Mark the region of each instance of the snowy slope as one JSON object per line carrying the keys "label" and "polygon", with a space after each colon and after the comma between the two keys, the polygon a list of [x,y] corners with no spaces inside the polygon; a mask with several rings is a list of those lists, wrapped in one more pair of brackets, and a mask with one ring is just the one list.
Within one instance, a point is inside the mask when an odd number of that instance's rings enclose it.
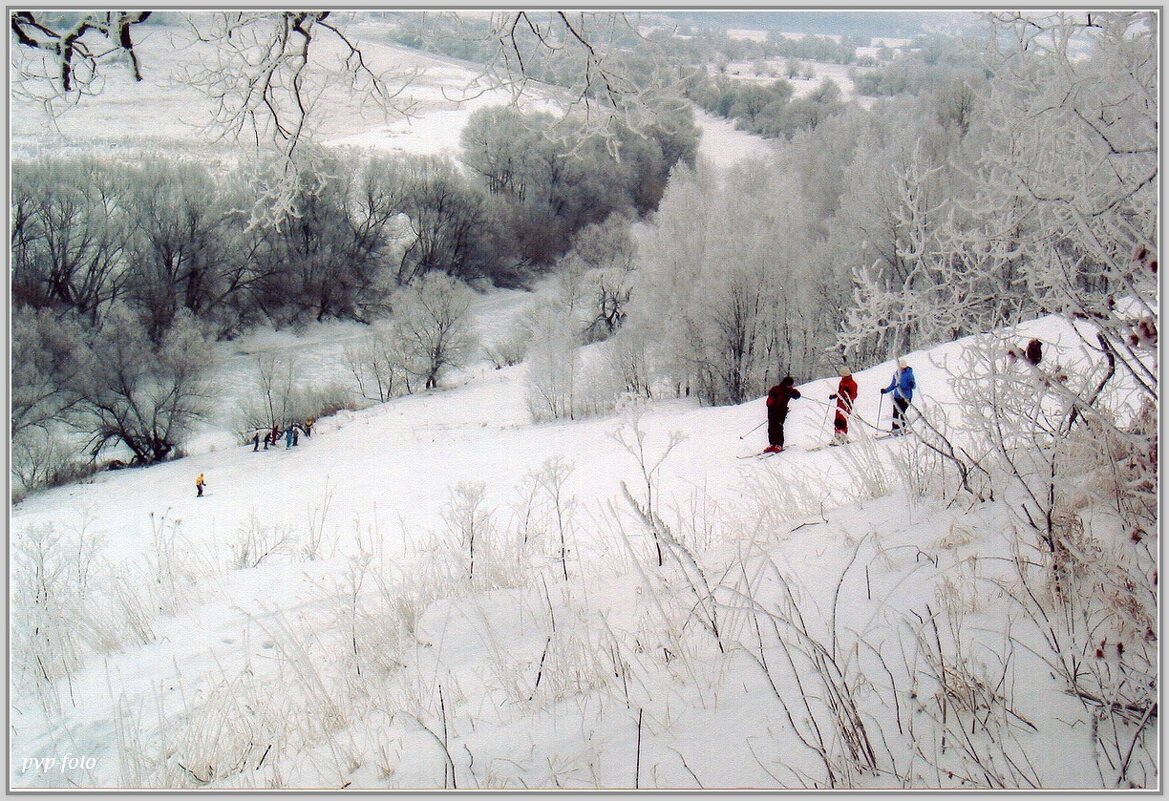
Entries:
{"label": "snowy slope", "polygon": [[[55,701],[22,689],[13,696],[13,786],[132,786],[441,787],[453,781],[461,787],[799,787],[816,780],[818,759],[801,747],[787,713],[749,649],[753,631],[735,604],[721,609],[721,638],[743,644],[718,652],[716,637],[677,616],[690,572],[671,561],[658,568],[646,529],[621,491],[644,503],[645,485],[638,462],[614,437],[632,435],[630,414],[533,426],[525,409],[523,365],[498,371],[483,367],[464,375],[459,386],[324,420],[296,449],[253,453],[250,447],[213,450],[145,470],[123,471],[35,495],[12,509],[12,538],[22,564],[30,541],[55,532],[56,557],[75,550],[79,532],[99,543],[86,592],[72,613],[108,625],[104,648],[82,642],[77,663],[55,683]],[[836,382],[826,379],[805,384],[786,425],[795,450],[766,460],[737,459],[764,444],[763,430],[739,438],[764,417],[762,400],[731,408],[700,408],[687,399],[651,402],[637,418],[652,464],[675,431],[687,436],[663,463],[655,482],[661,516],[717,584],[790,582],[811,627],[822,636],[828,621],[890,643],[883,621],[936,602],[939,585],[962,585],[974,635],[995,637],[1004,624],[1002,606],[959,583],[972,555],[1009,554],[1010,543],[995,507],[971,514],[909,499],[898,486],[905,442],[877,441],[860,425],[855,445],[811,451],[828,437],[826,397]],[[525,477],[558,456],[570,465],[561,508],[570,524],[564,565],[548,506],[519,504]],[[478,578],[468,578],[454,502],[461,482],[483,482]],[[966,345],[961,342],[910,356],[925,404],[952,401],[945,372]],[[1045,786],[1091,786],[1094,779],[1070,742],[1060,756],[1033,768]],[[1046,319],[1017,333],[1042,337],[1053,360],[1074,364],[1077,340],[1069,329]],[[858,416],[876,422],[891,363],[860,372]],[[1018,713],[1030,721],[1078,714],[1070,700],[1047,690],[1029,695]],[[93,768],[52,772],[24,762],[66,753],[93,756]],[[282,539],[283,543],[253,568],[240,559]],[[849,776],[849,786],[884,786],[881,773]],[[209,496],[196,500],[191,484],[197,471],[207,474]],[[444,718],[454,777],[437,742]],[[920,786],[956,786],[922,768]],[[642,721],[641,769],[634,778],[638,715]],[[127,634],[130,607],[149,636]],[[115,585],[138,596],[137,606],[115,601]],[[1050,745],[1034,734],[1032,759]],[[1022,664],[1010,667],[1013,680],[1027,682]],[[774,676],[787,699],[801,695]]]}

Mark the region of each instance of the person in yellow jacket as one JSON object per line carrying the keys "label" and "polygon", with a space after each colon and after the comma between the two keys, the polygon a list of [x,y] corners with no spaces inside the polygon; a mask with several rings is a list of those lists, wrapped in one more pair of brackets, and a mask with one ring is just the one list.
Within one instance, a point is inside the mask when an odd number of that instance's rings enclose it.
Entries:
{"label": "person in yellow jacket", "polygon": [[197,492],[197,497],[202,497],[205,485],[205,481],[204,474],[200,473],[197,477],[195,481]]}

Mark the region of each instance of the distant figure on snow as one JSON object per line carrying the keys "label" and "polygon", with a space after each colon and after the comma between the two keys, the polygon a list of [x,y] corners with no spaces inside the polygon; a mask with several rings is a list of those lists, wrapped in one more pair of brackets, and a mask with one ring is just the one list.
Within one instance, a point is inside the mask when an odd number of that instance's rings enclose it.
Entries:
{"label": "distant figure on snow", "polygon": [[274,423],[272,427],[271,434],[271,443],[273,447],[278,447],[279,438],[281,433],[280,429],[278,425]]}
{"label": "distant figure on snow", "polygon": [[258,431],[254,433],[253,442],[253,452],[257,452],[259,449],[259,444],[260,440]]}
{"label": "distant figure on snow", "polygon": [[829,400],[836,400],[836,411],[834,419],[834,436],[830,444],[835,445],[848,443],[848,423],[858,391],[858,387],[848,367],[842,365],[838,371],[841,378],[836,392],[829,396]]}
{"label": "distant figure on snow", "polygon": [[200,473],[197,477],[195,481],[195,485],[197,490],[197,497],[203,497],[203,490],[206,485],[205,482],[204,474]]}
{"label": "distant figure on snow", "polygon": [[287,426],[285,430],[285,439],[286,449],[290,449],[292,445],[293,437],[293,430],[291,426]]}
{"label": "distant figure on snow", "polygon": [[904,435],[906,428],[905,413],[911,401],[916,385],[913,369],[907,365],[906,359],[898,359],[898,368],[895,372],[889,386],[881,390],[881,395],[893,392],[893,410],[892,435],[897,436]]}
{"label": "distant figure on snow", "polygon": [[314,423],[314,417],[308,417],[304,424],[304,430],[306,437],[311,437],[312,428]]}
{"label": "distant figure on snow", "polygon": [[299,438],[299,426],[294,425],[291,427],[292,431],[292,442],[293,446],[298,446]]}
{"label": "distant figure on snow", "polygon": [[768,417],[768,432],[769,446],[764,449],[764,453],[777,453],[783,451],[784,441],[784,426],[790,401],[801,396],[800,392],[794,388],[794,380],[789,374],[780,383],[769,390],[766,401]]}

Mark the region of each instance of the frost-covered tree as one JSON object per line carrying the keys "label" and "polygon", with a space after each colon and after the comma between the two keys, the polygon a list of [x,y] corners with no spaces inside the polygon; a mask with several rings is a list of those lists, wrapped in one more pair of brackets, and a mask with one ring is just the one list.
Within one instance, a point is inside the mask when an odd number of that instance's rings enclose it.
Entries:
{"label": "frost-covered tree", "polygon": [[462,367],[478,343],[469,314],[473,291],[464,284],[442,273],[427,273],[397,292],[392,300],[394,331],[408,355],[407,370],[423,383],[425,389],[436,388],[443,369]]}
{"label": "frost-covered tree", "polygon": [[135,80],[142,81],[141,67],[135,47],[136,27],[148,21],[153,12],[50,12],[29,10],[11,12],[10,27],[15,42],[18,68],[15,86],[42,101],[59,100],[75,101],[79,96],[99,92],[101,85],[101,65],[110,63],[112,54],[124,57]]}
{"label": "frost-covered tree", "polygon": [[[963,419],[957,430],[947,433],[934,412],[924,406],[913,428],[925,445],[958,467],[963,495],[982,501],[995,497],[1009,510],[1018,553],[1009,594],[1042,641],[1044,662],[1083,706],[1103,783],[1119,787],[1148,784],[1157,705],[1157,521],[1159,365],[1157,351],[1157,25],[1155,14],[1077,12],[1039,17],[995,15],[988,53],[992,76],[980,94],[965,141],[978,146],[967,173],[970,191],[957,199],[926,249],[908,236],[907,282],[883,285],[877,272],[859,274],[861,296],[852,333],[880,334],[883,311],[928,339],[947,339],[957,332],[997,327],[971,345],[952,379]],[[1055,315],[1065,331],[1053,356],[1036,347],[1026,352],[1012,323],[1043,314]]]}
{"label": "frost-covered tree", "polygon": [[687,353],[694,326],[689,315],[696,302],[694,295],[700,273],[701,259],[707,248],[707,238],[710,234],[709,216],[715,203],[715,179],[712,166],[700,159],[695,168],[679,167],[675,169],[653,225],[645,231],[642,250],[643,260],[638,269],[638,280],[630,310],[631,324],[661,343],[662,369],[673,378],[676,392],[689,394],[690,386]]}
{"label": "frost-covered tree", "polygon": [[398,396],[412,392],[411,357],[408,340],[399,337],[397,328],[392,321],[379,321],[372,324],[368,336],[359,342],[347,344],[344,351],[346,365],[356,381],[360,395],[366,399],[384,402]]}
{"label": "frost-covered tree", "polygon": [[[1020,265],[1022,282],[1040,310],[1093,319],[1100,330],[1101,347],[1113,353],[1150,396],[1156,397],[1156,378],[1134,357],[1129,337],[1141,319],[1155,320],[1156,265],[1144,255],[1157,250],[1158,190],[1157,16],[1119,13],[1065,14],[1034,20],[1005,16],[997,18],[995,48],[989,53],[996,70],[983,120],[989,142],[979,163],[974,206],[980,223],[967,237],[980,245],[991,265],[1013,259]],[[1088,58],[1071,58],[1072,42],[1088,46]]]}
{"label": "frost-covered tree", "polygon": [[11,373],[11,471],[22,492],[75,477],[82,462],[75,446],[69,442],[71,432],[66,421],[75,414],[81,401],[80,379],[87,365],[84,343],[84,328],[72,314],[18,306],[12,310]]}
{"label": "frost-covered tree", "polygon": [[[967,186],[944,219],[928,215],[934,242],[921,252],[907,222],[922,221],[935,203],[907,203],[909,184],[924,199],[924,176],[941,162],[927,153],[910,161],[884,160],[899,165],[893,181],[865,181],[865,186],[900,192],[896,204],[864,200],[862,205],[880,210],[884,223],[868,241],[880,246],[879,262],[863,260],[857,282],[864,299],[854,307],[864,317],[853,322],[850,344],[860,335],[885,335],[887,329],[917,330],[931,342],[1047,311],[1097,319],[1110,348],[1125,350],[1125,339],[1137,321],[1124,297],[1142,307],[1138,317],[1154,317],[1148,294],[1149,275],[1133,268],[1135,253],[1156,248],[1157,180],[1156,24],[1148,15],[1119,13],[1059,14],[1044,18],[995,16],[986,58],[993,78],[980,90],[962,152],[969,154],[963,178]],[[1134,360],[1134,369],[1148,386],[1151,377]],[[885,308],[893,317],[873,312]]]}
{"label": "frost-covered tree", "polygon": [[[544,269],[565,253],[573,237],[586,226],[600,224],[613,215],[647,214],[657,207],[670,170],[678,162],[692,163],[697,141],[692,112],[662,103],[658,119],[640,129],[614,123],[611,131],[583,135],[590,127],[585,119],[558,120],[552,113],[523,113],[511,107],[489,107],[473,112],[462,133],[463,161],[506,213],[509,236],[515,240],[517,253],[527,264]],[[582,133],[564,140],[567,125]]]}
{"label": "frost-covered tree", "polygon": [[290,212],[276,223],[258,230],[257,271],[252,295],[270,318],[278,322],[337,317],[364,319],[382,309],[393,283],[388,280],[382,259],[392,251],[391,245],[397,234],[394,225],[398,211],[375,205],[380,198],[371,196],[370,177],[357,178],[357,164],[331,156],[320,156],[326,171],[312,172],[306,167]]}
{"label": "frost-covered tree", "polygon": [[464,281],[490,274],[494,265],[493,223],[486,196],[479,188],[465,179],[452,161],[442,156],[410,157],[399,166],[403,190],[403,210],[409,221],[413,239],[403,252],[398,272],[398,281],[408,283],[416,277],[431,271],[441,271]]}
{"label": "frost-covered tree", "polygon": [[855,296],[849,309],[848,332],[863,332],[862,336],[846,336],[842,338],[847,349],[882,356],[902,353],[919,344],[923,338],[922,328],[935,322],[920,316],[920,294],[929,293],[939,286],[934,269],[939,249],[938,241],[947,206],[942,179],[943,166],[926,155],[920,141],[911,143],[895,140],[877,154],[866,172],[857,196],[844,204],[852,224],[863,237],[861,253],[854,257],[854,272]]}
{"label": "frost-covered tree", "polygon": [[215,359],[203,331],[187,311],[179,315],[160,344],[152,342],[144,325],[129,307],[121,303],[112,307],[102,325],[88,336],[85,371],[77,377],[80,399],[73,425],[90,436],[89,444],[94,455],[108,444],[123,444],[140,464],[151,464],[173,456],[192,426],[207,413],[215,395],[210,378]]}
{"label": "frost-covered tree", "polygon": [[563,324],[563,311],[559,304],[537,301],[527,312],[526,326],[531,333],[532,339],[527,351],[527,404],[533,419],[538,422],[560,419],[574,419],[577,413],[579,389],[577,385],[581,374],[579,333],[574,328]]}
{"label": "frost-covered tree", "polygon": [[220,303],[240,287],[244,278],[234,267],[237,260],[228,250],[232,238],[228,230],[230,216],[213,176],[199,164],[162,161],[128,171],[125,207],[131,230],[126,256],[129,273],[127,280],[127,298],[146,315],[150,336],[158,341],[182,308],[205,319],[215,313],[230,327],[230,321],[221,314]]}
{"label": "frost-covered tree", "polygon": [[92,159],[71,160],[55,159],[32,163],[13,164],[12,207],[12,286],[14,301],[39,307],[72,308],[96,324],[105,308],[123,293],[125,278],[123,251],[128,233],[128,224],[122,203],[125,185],[119,169]]}
{"label": "frost-covered tree", "polygon": [[27,307],[16,307],[12,314],[11,433],[15,435],[22,430],[33,427],[45,428],[61,419],[79,403],[78,378],[85,365],[84,351],[82,347],[83,329],[72,315],[58,315],[48,310],[37,310]]}
{"label": "frost-covered tree", "polygon": [[529,186],[534,177],[528,163],[532,155],[532,150],[541,140],[544,121],[552,119],[548,114],[525,114],[512,106],[488,106],[471,112],[460,134],[462,163],[483,179],[489,192],[507,197],[522,203],[528,199]]}
{"label": "frost-covered tree", "polygon": [[651,336],[661,342],[660,365],[681,392],[694,391],[705,403],[738,403],[762,393],[768,380],[782,373],[809,374],[817,357],[822,311],[811,306],[814,295],[801,255],[807,235],[792,181],[759,162],[735,169],[721,180],[709,167],[676,170],[645,243],[639,277],[630,306],[630,323],[652,332]]}

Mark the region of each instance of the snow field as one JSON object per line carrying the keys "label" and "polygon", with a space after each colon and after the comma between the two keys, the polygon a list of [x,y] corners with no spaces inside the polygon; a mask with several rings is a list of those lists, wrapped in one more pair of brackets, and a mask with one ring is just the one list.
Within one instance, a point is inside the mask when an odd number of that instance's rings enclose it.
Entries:
{"label": "snow field", "polygon": [[[144,67],[144,81],[135,83],[128,68],[108,67],[99,95],[83,97],[65,112],[50,117],[41,103],[18,94],[12,97],[11,151],[15,155],[31,157],[74,149],[133,154],[146,149],[224,159],[233,164],[237,154],[207,126],[217,112],[212,100],[191,83],[187,70],[197,72],[204,60],[214,64],[221,57],[200,45],[175,45],[189,41],[189,32],[168,26],[148,25],[135,30],[136,50]],[[394,112],[387,114],[345,84],[314,87],[309,94],[318,108],[327,108],[313,133],[316,140],[328,146],[358,146],[406,153],[455,155],[459,147],[459,135],[468,113],[484,105],[504,105],[512,101],[512,92],[493,84],[478,67],[396,45],[376,35],[375,26],[356,26],[368,66],[375,74],[398,77],[403,90],[393,101]],[[325,74],[342,73],[343,46],[331,36],[322,36],[314,45],[314,58]],[[526,87],[521,108],[545,109],[548,92],[534,82]],[[368,39],[360,35],[366,29],[375,32]]]}

